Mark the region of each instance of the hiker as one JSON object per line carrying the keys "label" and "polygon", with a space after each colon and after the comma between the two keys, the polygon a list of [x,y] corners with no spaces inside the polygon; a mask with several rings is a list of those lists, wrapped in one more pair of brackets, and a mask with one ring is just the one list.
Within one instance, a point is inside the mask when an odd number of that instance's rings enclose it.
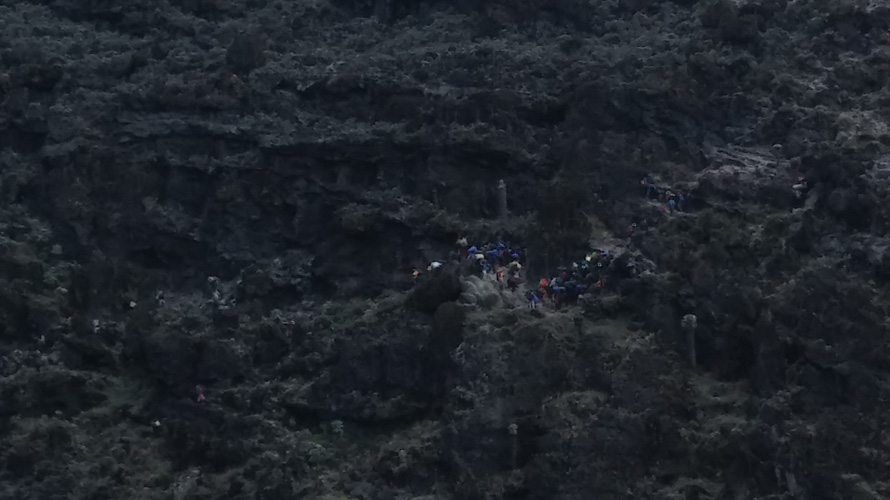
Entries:
{"label": "hiker", "polygon": [[537,295],[533,292],[530,292],[530,299],[529,308],[532,309],[536,309],[537,305],[540,300]]}
{"label": "hiker", "polygon": [[200,403],[201,402],[205,401],[206,397],[205,399],[204,389],[201,385],[197,385],[195,389],[196,391],[196,401]]}
{"label": "hiker", "polygon": [[565,301],[566,304],[572,304],[576,303],[580,294],[579,288],[577,283],[571,282],[566,284]]}
{"label": "hiker", "polygon": [[808,183],[804,177],[799,177],[797,183],[792,186],[792,189],[795,195],[796,199],[800,200],[808,190]]}
{"label": "hiker", "polygon": [[547,291],[549,287],[549,283],[547,279],[548,278],[541,278],[539,284],[542,297],[546,298],[547,296]]}
{"label": "hiker", "polygon": [[674,213],[676,206],[676,202],[674,198],[670,198],[667,203],[668,208],[670,213]]}
{"label": "hiker", "polygon": [[473,258],[473,256],[477,254],[478,250],[476,246],[475,245],[466,250],[466,256],[469,260],[469,258]]}
{"label": "hiker", "polygon": [[434,261],[428,266],[427,270],[430,271],[436,270],[440,269],[443,265],[440,261]]}
{"label": "hiker", "polygon": [[475,253],[470,257],[471,261],[471,267],[475,274],[483,275],[485,269],[485,263],[484,256],[480,253]]}
{"label": "hiker", "polygon": [[655,183],[653,174],[649,173],[641,182],[641,186],[642,185],[646,186],[646,190],[645,194],[646,198],[650,198],[657,197],[657,193],[658,189]]}
{"label": "hiker", "polygon": [[468,245],[468,241],[467,238],[462,236],[462,237],[458,238],[456,242],[456,244],[460,250],[466,249]]}
{"label": "hiker", "polygon": [[684,211],[684,207],[686,199],[684,195],[681,191],[680,193],[678,193],[677,201],[677,205],[678,211]]}
{"label": "hiker", "polygon": [[519,278],[519,275],[522,268],[521,263],[514,261],[509,264],[507,268],[510,274],[510,278]]}
{"label": "hiker", "polygon": [[554,285],[552,288],[553,292],[554,306],[555,310],[559,310],[566,288],[563,286],[558,285]]}
{"label": "hiker", "polygon": [[520,283],[518,276],[515,276],[508,278],[507,283],[508,288],[513,292],[517,290]]}
{"label": "hiker", "polygon": [[492,249],[485,252],[486,258],[492,267],[496,267],[499,259],[498,250]]}
{"label": "hiker", "polygon": [[420,270],[415,268],[412,273],[413,279],[416,282],[418,279],[420,274],[421,274]]}

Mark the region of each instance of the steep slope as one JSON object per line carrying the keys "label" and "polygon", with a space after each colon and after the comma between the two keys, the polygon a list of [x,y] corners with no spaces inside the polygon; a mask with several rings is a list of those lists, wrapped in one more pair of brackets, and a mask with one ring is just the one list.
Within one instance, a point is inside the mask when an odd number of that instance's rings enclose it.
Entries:
{"label": "steep slope", "polygon": [[[79,2],[34,0],[0,7],[0,498],[159,498],[703,498],[882,498],[888,496],[888,382],[887,317],[888,61],[883,6],[851,1],[474,2],[338,1]],[[525,309],[521,298],[466,280],[456,269],[412,283],[411,270],[448,257],[461,234],[475,241],[507,239],[527,246],[530,283],[597,245],[621,249],[604,290],[563,311]],[[667,215],[638,183],[647,173],[690,196],[689,211]],[[495,187],[503,178],[512,215],[496,219]],[[686,313],[699,318],[692,346],[680,324]],[[812,189],[799,201],[790,188],[801,176]]]}

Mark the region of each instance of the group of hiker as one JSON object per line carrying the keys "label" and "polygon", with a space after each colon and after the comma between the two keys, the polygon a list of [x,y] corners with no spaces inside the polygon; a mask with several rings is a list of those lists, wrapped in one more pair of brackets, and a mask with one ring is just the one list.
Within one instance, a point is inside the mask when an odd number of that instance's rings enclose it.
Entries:
{"label": "group of hiker", "polygon": [[[689,207],[691,195],[684,193],[681,191],[659,186],[656,182],[654,175],[650,173],[640,181],[640,185],[645,188],[645,198],[655,200],[661,203],[660,209],[667,214],[672,214],[676,211],[687,211]],[[795,184],[791,186],[794,197],[795,203],[802,203],[811,186],[804,176],[799,176]]]}
{"label": "group of hiker", "polygon": [[[484,277],[491,276],[500,284],[513,290],[517,289],[521,281],[522,262],[524,261],[525,250],[502,242],[494,243],[489,242],[483,245],[470,245],[466,237],[461,237],[456,242],[456,248],[451,255],[452,260],[460,264],[468,273]],[[437,261],[432,261],[426,270],[431,272],[441,268],[444,263]],[[415,268],[412,275],[416,281],[423,272],[419,269]]]}
{"label": "group of hiker", "polygon": [[541,278],[536,289],[528,291],[529,308],[535,309],[543,301],[549,300],[557,311],[565,305],[574,303],[587,292],[605,287],[605,272],[613,261],[613,257],[608,251],[594,250],[579,262],[573,262],[570,267],[558,267],[556,275],[549,278]]}
{"label": "group of hiker", "polygon": [[[528,290],[525,295],[529,308],[535,308],[544,301],[549,301],[557,311],[564,305],[575,303],[585,293],[592,289],[599,289],[605,286],[604,274],[614,258],[608,251],[594,250],[578,262],[574,262],[568,267],[558,267],[555,276],[541,278],[536,289]],[[522,274],[525,250],[502,243],[489,243],[479,246],[468,246],[467,239],[462,237],[457,240],[456,256],[462,259],[471,273],[494,279],[496,283],[515,292],[523,281]]]}
{"label": "group of hiker", "polygon": [[[608,251],[593,250],[578,262],[574,262],[569,266],[559,267],[554,275],[541,278],[532,289],[526,291],[525,297],[528,301],[528,307],[534,309],[549,302],[555,310],[574,303],[585,294],[602,290],[606,285],[606,274],[615,257]],[[459,263],[467,273],[494,281],[501,288],[516,292],[523,281],[523,266],[525,259],[525,249],[500,242],[477,245],[470,245],[464,236],[456,240],[456,247],[451,256],[455,263]],[[426,272],[435,272],[443,267],[443,262],[433,261],[427,267]],[[424,272],[420,269],[414,269],[413,274],[415,281]]]}
{"label": "group of hiker", "polygon": [[650,173],[639,182],[645,189],[645,194],[646,198],[655,200],[661,202],[661,210],[668,214],[672,214],[676,211],[685,211],[689,202],[687,195],[680,191],[660,186],[656,182],[653,174]]}
{"label": "group of hiker", "polygon": [[[567,305],[574,303],[586,293],[597,292],[606,287],[606,275],[615,258],[608,250],[593,250],[582,259],[567,266],[557,268],[555,275],[541,278],[532,289],[526,291],[525,297],[528,301],[528,307],[534,309],[549,302],[556,311]],[[524,279],[521,275],[525,257],[525,249],[502,242],[470,245],[466,237],[460,237],[456,242],[456,247],[451,256],[454,261],[462,262],[464,269],[471,274],[491,278],[502,287],[516,291]],[[645,189],[645,197],[661,202],[661,209],[668,214],[688,210],[689,196],[680,190],[659,186],[651,173],[639,181]],[[426,270],[431,272],[443,267],[442,262],[432,261]],[[633,235],[638,228],[636,223],[632,223],[628,230],[628,236]],[[413,275],[416,281],[423,271],[414,268]],[[626,263],[631,269],[634,265],[634,260]]]}
{"label": "group of hiker", "polygon": [[457,240],[455,254],[456,260],[462,260],[466,269],[471,273],[484,277],[493,276],[496,282],[514,291],[518,288],[522,280],[521,273],[525,250],[502,242],[495,243],[491,242],[481,245],[470,245],[464,236]]}
{"label": "group of hiker", "polygon": [[[584,259],[565,267],[559,267],[554,276],[542,278],[525,293],[529,308],[535,309],[540,305],[550,302],[555,310],[576,302],[587,293],[595,293],[606,287],[606,274],[611,279],[625,275],[631,276],[636,273],[637,260],[621,258],[618,267],[613,266],[615,258],[609,251],[595,250],[586,255]],[[465,270],[472,274],[493,279],[501,287],[516,291],[523,281],[521,274],[525,258],[525,249],[501,242],[478,245],[470,245],[466,237],[460,237],[456,242],[456,247],[451,256],[455,262],[462,262]],[[667,214],[690,211],[691,195],[678,189],[659,185],[651,172],[639,181],[646,198],[658,202],[660,210]],[[792,188],[796,199],[803,199],[810,187],[805,178],[800,177]],[[631,239],[640,229],[645,230],[648,226],[647,220],[643,219],[641,228],[635,221],[628,226],[626,236]],[[433,271],[443,266],[442,262],[434,261],[427,267],[427,271]],[[416,281],[422,271],[415,268],[414,275]]]}

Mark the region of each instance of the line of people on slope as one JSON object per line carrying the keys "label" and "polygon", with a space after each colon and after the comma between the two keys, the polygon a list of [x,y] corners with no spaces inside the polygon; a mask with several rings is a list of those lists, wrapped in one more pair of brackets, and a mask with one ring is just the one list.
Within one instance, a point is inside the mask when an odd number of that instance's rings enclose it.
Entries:
{"label": "line of people on slope", "polygon": [[649,199],[653,199],[662,203],[661,210],[670,215],[676,211],[683,211],[687,210],[689,202],[689,195],[681,191],[659,186],[656,182],[653,174],[650,173],[639,182],[645,189],[645,196]]}
{"label": "line of people on slope", "polygon": [[[655,200],[661,202],[660,210],[667,214],[672,214],[676,211],[688,211],[691,207],[692,197],[692,193],[687,193],[667,187],[662,187],[657,184],[653,174],[649,173],[647,176],[640,180],[640,185],[644,187],[646,198]],[[811,188],[810,182],[803,176],[799,176],[796,182],[791,187],[794,197],[794,204],[801,205]]]}

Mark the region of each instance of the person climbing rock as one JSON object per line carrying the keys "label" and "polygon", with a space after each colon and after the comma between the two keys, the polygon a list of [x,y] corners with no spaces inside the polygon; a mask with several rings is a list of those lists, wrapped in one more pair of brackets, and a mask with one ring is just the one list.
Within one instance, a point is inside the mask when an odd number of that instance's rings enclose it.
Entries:
{"label": "person climbing rock", "polygon": [[534,292],[530,292],[530,297],[529,308],[532,309],[536,309],[538,304],[540,300],[538,296]]}
{"label": "person climbing rock", "polygon": [[475,257],[473,256],[477,255],[478,250],[476,246],[474,245],[467,249],[466,253],[466,257],[469,259]]}
{"label": "person climbing rock", "polygon": [[421,274],[420,270],[415,268],[412,273],[413,279],[416,282],[418,279],[420,274]]}
{"label": "person climbing rock", "polygon": [[674,212],[676,208],[676,201],[673,197],[668,200],[667,205],[670,213]]}
{"label": "person climbing rock", "polygon": [[433,261],[428,267],[427,269],[428,271],[432,271],[440,269],[443,265],[441,262],[437,261]]}

